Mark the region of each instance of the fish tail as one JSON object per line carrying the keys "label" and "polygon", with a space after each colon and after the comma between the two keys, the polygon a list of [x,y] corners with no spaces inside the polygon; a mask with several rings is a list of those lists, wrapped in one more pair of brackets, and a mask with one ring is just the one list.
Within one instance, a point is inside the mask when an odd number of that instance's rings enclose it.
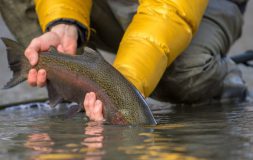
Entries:
{"label": "fish tail", "polygon": [[7,56],[9,67],[13,72],[13,76],[9,81],[3,88],[3,89],[7,89],[13,87],[27,79],[27,75],[29,68],[30,70],[30,65],[28,61],[24,55],[24,50],[23,46],[12,40],[7,38],[1,38],[6,47],[7,55]]}

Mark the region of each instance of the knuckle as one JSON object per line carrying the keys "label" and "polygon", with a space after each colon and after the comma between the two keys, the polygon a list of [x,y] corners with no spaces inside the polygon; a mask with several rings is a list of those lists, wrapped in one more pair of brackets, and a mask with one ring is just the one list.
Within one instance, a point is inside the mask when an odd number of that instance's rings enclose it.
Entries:
{"label": "knuckle", "polygon": [[39,44],[41,41],[39,37],[35,38],[31,41],[31,44]]}
{"label": "knuckle", "polygon": [[24,53],[27,58],[29,57],[32,52],[33,51],[29,48],[27,48]]}

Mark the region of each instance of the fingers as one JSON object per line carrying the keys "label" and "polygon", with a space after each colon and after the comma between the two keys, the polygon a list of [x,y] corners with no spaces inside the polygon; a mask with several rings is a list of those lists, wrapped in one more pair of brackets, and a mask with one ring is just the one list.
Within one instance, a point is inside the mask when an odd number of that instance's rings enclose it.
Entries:
{"label": "fingers", "polygon": [[38,55],[40,51],[47,51],[50,47],[51,46],[55,46],[55,47],[59,45],[60,43],[60,39],[55,33],[51,32],[48,32],[36,38],[34,38],[28,46],[24,53],[26,57],[27,57],[29,61],[32,66],[36,65],[38,61]]}
{"label": "fingers", "polygon": [[56,47],[59,51],[64,53],[75,54],[76,52],[78,35],[77,28],[73,25],[59,24],[52,28],[51,32],[47,32],[42,35],[38,37],[33,39],[25,51],[25,55],[28,59],[31,65],[33,66],[37,64],[38,62],[38,55],[40,51],[45,51],[49,50],[50,46],[52,46]]}
{"label": "fingers", "polygon": [[[48,32],[36,38],[34,38],[28,46],[24,53],[25,55],[28,59],[31,65],[34,66],[38,63],[39,53],[41,51],[47,51],[50,47],[51,46],[55,46],[55,47],[60,44],[60,38],[54,33]],[[32,86],[37,86],[42,87],[45,85],[46,81],[46,71],[43,69],[36,71],[35,69],[31,69],[28,74],[28,83]]]}
{"label": "fingers", "polygon": [[68,39],[66,37],[63,41],[63,45],[62,43],[63,47],[63,50],[64,48],[63,52],[68,53],[72,55],[76,54],[77,46],[77,40],[72,39]]}
{"label": "fingers", "polygon": [[103,105],[101,101],[96,99],[96,96],[94,92],[89,92],[91,93],[87,93],[85,97],[84,104],[84,108],[86,112],[86,114],[89,118],[90,120],[97,121],[102,121],[104,120],[103,113]]}
{"label": "fingers", "polygon": [[37,73],[36,69],[31,69],[28,74],[28,76],[27,80],[28,84],[30,84],[32,86],[36,86],[37,84]]}
{"label": "fingers", "polygon": [[30,84],[32,86],[44,87],[46,83],[46,71],[44,69],[40,69],[37,73],[36,69],[31,69],[28,74],[28,78],[27,80],[28,84]]}
{"label": "fingers", "polygon": [[94,113],[95,113],[97,114],[93,116],[97,117],[95,119],[95,121],[103,121],[104,119],[103,115],[103,111],[102,102],[100,100],[96,100],[95,104]]}
{"label": "fingers", "polygon": [[65,52],[63,47],[60,43],[60,45],[58,45],[57,50],[58,51],[62,53],[64,53]]}
{"label": "fingers", "polygon": [[38,60],[38,56],[39,48],[29,47],[28,45],[28,47],[25,51],[25,55],[28,59],[31,65],[33,66],[37,64]]}
{"label": "fingers", "polygon": [[91,113],[92,107],[93,107],[95,102],[95,98],[93,97],[92,99],[92,94],[91,93],[87,93],[85,96],[84,103],[84,108],[86,112],[86,114],[91,120],[91,118],[90,115],[91,117]]}
{"label": "fingers", "polygon": [[37,86],[40,87],[41,87],[45,86],[46,82],[46,71],[44,69],[40,69],[38,72],[37,79]]}
{"label": "fingers", "polygon": [[[47,32],[42,35],[38,37],[33,39],[26,49],[24,54],[28,59],[31,65],[34,66],[38,63],[39,56],[39,52],[44,51],[48,51],[51,45],[57,48],[57,50],[63,53],[74,54],[76,53],[78,35],[77,28],[73,25],[59,24],[52,28],[51,32]],[[42,69],[38,71],[37,71],[33,69],[29,71],[28,76],[28,83],[32,86],[37,86],[42,87],[45,85],[46,81],[46,71]]]}

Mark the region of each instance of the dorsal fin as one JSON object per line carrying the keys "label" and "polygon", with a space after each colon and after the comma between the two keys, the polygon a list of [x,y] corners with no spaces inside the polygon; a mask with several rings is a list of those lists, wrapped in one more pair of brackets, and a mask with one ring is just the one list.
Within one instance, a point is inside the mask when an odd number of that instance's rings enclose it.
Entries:
{"label": "dorsal fin", "polygon": [[77,56],[87,62],[92,63],[93,63],[98,60],[104,60],[103,56],[98,52],[90,48],[86,47],[84,48],[83,49],[83,53],[79,55],[77,55]]}
{"label": "dorsal fin", "polygon": [[54,46],[50,46],[49,48],[49,52],[54,54],[58,54],[58,52],[56,48]]}
{"label": "dorsal fin", "polygon": [[[84,47],[84,52],[87,52],[87,53],[92,54],[97,56],[102,57],[102,56],[98,51],[93,49],[89,47]],[[82,53],[84,54],[86,53]]]}

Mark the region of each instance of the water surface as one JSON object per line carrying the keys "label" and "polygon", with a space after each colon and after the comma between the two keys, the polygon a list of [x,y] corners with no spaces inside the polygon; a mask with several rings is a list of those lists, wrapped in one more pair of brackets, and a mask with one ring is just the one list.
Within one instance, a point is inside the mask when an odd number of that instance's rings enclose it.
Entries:
{"label": "water surface", "polygon": [[165,110],[159,110],[154,111],[156,119],[161,123],[156,126],[117,126],[101,124],[93,122],[87,122],[82,113],[72,118],[68,119],[64,118],[67,107],[60,107],[53,109],[41,103],[11,107],[0,111],[0,159],[84,159],[91,160],[110,159],[108,160],[117,159],[125,160],[132,159],[138,159],[142,160],[151,159],[189,160],[210,159],[232,160],[241,159],[249,160],[253,159],[253,105],[247,104],[217,106],[219,105],[192,107],[187,106],[181,107],[172,107],[164,106]]}

